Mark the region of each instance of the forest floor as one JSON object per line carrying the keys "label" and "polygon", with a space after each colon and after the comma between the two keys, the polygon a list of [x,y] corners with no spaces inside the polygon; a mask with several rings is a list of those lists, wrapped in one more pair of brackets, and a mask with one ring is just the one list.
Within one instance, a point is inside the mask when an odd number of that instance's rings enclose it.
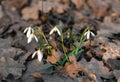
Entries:
{"label": "forest floor", "polygon": [[[42,0],[0,0],[0,82],[120,82],[120,0]],[[90,29],[95,35],[95,37],[92,37],[91,41],[85,40],[80,49],[84,51],[78,54],[77,57],[73,55],[69,57],[71,64],[67,62],[62,66],[56,64],[57,61],[51,56],[53,54],[60,59],[59,55],[63,57],[63,51],[65,51],[61,49],[61,43],[58,38],[54,34],[53,37],[58,39],[56,39],[49,41],[50,43],[53,47],[51,55],[46,56],[45,52],[41,62],[38,61],[37,57],[31,58],[32,54],[34,53],[38,46],[34,40],[28,45],[26,36],[23,32],[26,27],[30,27],[28,26],[32,24],[39,26],[43,31],[49,40],[49,33],[52,28],[57,25],[61,27],[64,32],[70,30],[70,33],[74,34],[77,38],[76,42],[75,40],[70,43],[67,42],[72,39],[68,39],[64,35],[64,41],[66,52],[73,50],[74,48],[78,46],[78,43],[84,29],[86,29],[90,24]],[[72,44],[72,48],[71,45],[69,45]]]}

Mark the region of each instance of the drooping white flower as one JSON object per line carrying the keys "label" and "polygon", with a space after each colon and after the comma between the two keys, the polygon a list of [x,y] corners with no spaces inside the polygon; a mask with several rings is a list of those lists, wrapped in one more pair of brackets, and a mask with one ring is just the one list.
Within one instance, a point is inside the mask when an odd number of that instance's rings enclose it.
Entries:
{"label": "drooping white flower", "polygon": [[36,41],[37,43],[38,41],[38,39],[33,33],[29,35],[27,42],[28,44],[32,41],[33,37]]}
{"label": "drooping white flower", "polygon": [[41,62],[43,57],[43,53],[39,50],[38,50],[34,52],[32,56],[32,58],[36,57],[34,56],[37,55],[39,61]]}
{"label": "drooping white flower", "polygon": [[90,35],[95,36],[95,34],[89,30],[86,32],[85,31],[84,37],[85,35],[87,39],[90,39]]}
{"label": "drooping white flower", "polygon": [[34,32],[34,31],[31,27],[27,27],[24,31],[25,34],[26,32],[27,39],[29,37],[32,32]]}
{"label": "drooping white flower", "polygon": [[49,35],[53,34],[53,32],[57,32],[60,37],[61,35],[60,31],[56,26],[50,31]]}

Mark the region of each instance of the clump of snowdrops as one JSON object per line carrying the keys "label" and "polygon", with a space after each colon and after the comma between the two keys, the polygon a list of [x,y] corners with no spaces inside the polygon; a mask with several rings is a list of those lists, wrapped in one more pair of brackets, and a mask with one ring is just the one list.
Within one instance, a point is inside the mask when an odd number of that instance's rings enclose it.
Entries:
{"label": "clump of snowdrops", "polygon": [[[49,40],[53,39],[55,37],[52,37],[53,33],[55,36],[59,36],[56,38],[60,38],[58,39],[60,40],[63,53],[62,52],[63,57],[59,62],[58,60],[56,64],[61,65],[63,66],[66,62],[70,62],[69,57],[69,56],[73,55],[77,56],[82,52],[85,50],[81,49],[82,44],[87,40],[91,40],[91,36],[95,36],[95,35],[90,29],[90,27],[88,27],[85,29],[80,37],[80,40],[78,41],[77,40],[75,36],[75,34],[74,36],[70,30],[69,28],[66,32],[63,32],[63,29],[59,26],[57,25],[53,27],[47,35],[49,35],[49,38],[47,38],[45,34],[42,30],[42,28],[34,25],[30,25],[30,26],[25,28],[24,32],[26,35],[27,39],[27,43],[29,44],[34,40],[39,44],[37,49],[34,53],[33,51],[32,57],[33,59],[36,55],[37,57],[39,62],[41,62],[44,57],[44,53],[45,55],[44,50],[48,49],[47,50],[47,54],[51,54],[51,51],[53,47],[49,42]],[[69,43],[69,40],[70,42],[69,45],[71,46],[72,44],[73,48],[73,49],[68,52],[64,49],[66,48],[65,45],[67,42],[65,41],[65,37],[67,37]],[[76,40],[78,43],[78,45],[76,48],[73,44]],[[72,43],[71,41],[73,41]]]}

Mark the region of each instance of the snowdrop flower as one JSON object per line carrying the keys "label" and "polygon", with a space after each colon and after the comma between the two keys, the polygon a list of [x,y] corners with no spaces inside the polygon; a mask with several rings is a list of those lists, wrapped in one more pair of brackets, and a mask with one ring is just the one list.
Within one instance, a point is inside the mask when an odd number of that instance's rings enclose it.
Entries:
{"label": "snowdrop flower", "polygon": [[43,54],[39,49],[33,53],[32,58],[36,57],[34,56],[37,55],[39,61],[41,62],[43,57]]}
{"label": "snowdrop flower", "polygon": [[85,35],[87,39],[90,39],[90,35],[95,36],[95,34],[89,30],[86,32],[85,31],[84,37]]}
{"label": "snowdrop flower", "polygon": [[50,31],[49,35],[53,34],[53,32],[57,32],[60,37],[61,35],[60,31],[56,26]]}
{"label": "snowdrop flower", "polygon": [[33,37],[36,41],[37,42],[38,42],[38,38],[33,34],[35,33],[33,33],[29,35],[27,42],[28,44],[32,41]]}
{"label": "snowdrop flower", "polygon": [[31,28],[33,27],[27,27],[24,31],[25,34],[26,32],[27,39],[29,37],[32,32],[33,32],[35,31]]}

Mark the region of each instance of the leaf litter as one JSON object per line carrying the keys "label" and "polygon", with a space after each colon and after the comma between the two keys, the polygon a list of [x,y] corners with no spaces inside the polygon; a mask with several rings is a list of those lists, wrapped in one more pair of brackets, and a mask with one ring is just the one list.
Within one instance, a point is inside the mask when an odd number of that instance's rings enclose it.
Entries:
{"label": "leaf litter", "polygon": [[[88,1],[80,0],[42,0],[30,0],[32,1],[26,0],[17,0],[19,1],[13,0],[12,1],[6,0],[1,0],[0,3],[0,40],[0,77],[0,82],[4,81],[11,82],[9,81],[22,82],[38,82],[36,81],[43,82],[85,82],[120,82],[120,77],[119,73],[120,69],[119,59],[120,55],[120,39],[119,41],[120,25],[120,1],[118,0],[111,1],[95,0],[86,0]],[[76,37],[80,38],[82,32],[88,25],[92,24],[92,30],[96,35],[89,47],[89,42],[82,45],[82,49],[86,49],[80,55],[79,61],[74,55],[69,56],[70,62],[65,64],[64,66],[58,66],[54,63],[58,62],[54,59],[53,54],[59,61],[61,58],[63,53],[61,49],[57,49],[57,47],[61,47],[61,43],[59,40],[50,42],[54,48],[51,55],[47,59],[47,63],[43,58],[43,62],[41,63],[37,61],[37,58],[32,59],[31,56],[37,47],[37,44],[33,41],[30,45],[26,44],[26,40],[24,34],[22,34],[24,28],[30,24],[34,24],[41,25],[45,30],[46,34],[50,31],[50,27],[47,24],[55,25],[62,22],[63,30],[70,28]],[[72,44],[72,49],[65,42],[66,46],[65,47],[67,52],[71,50],[75,47]],[[75,36],[72,43],[77,47],[77,42],[74,42]]]}

